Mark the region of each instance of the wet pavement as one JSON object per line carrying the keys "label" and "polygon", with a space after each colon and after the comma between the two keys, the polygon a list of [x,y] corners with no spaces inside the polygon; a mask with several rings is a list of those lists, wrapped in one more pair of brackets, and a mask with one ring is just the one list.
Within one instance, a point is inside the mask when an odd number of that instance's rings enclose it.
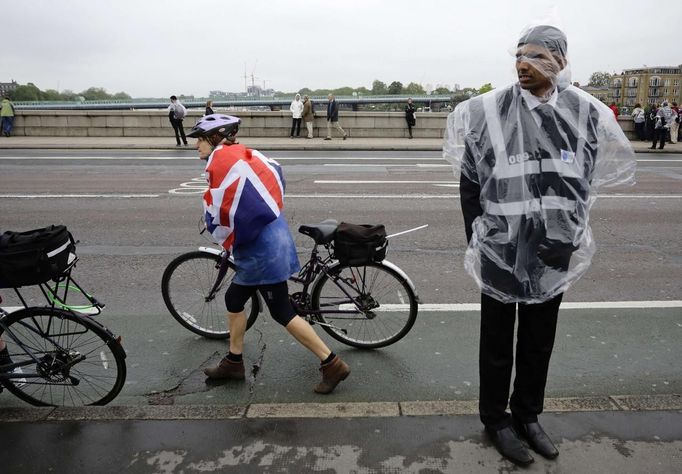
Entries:
{"label": "wet pavement", "polygon": [[118,473],[269,472],[305,473],[310,472],[345,473],[434,473],[539,472],[674,473],[682,470],[682,410],[639,412],[591,412],[546,414],[541,418],[545,429],[554,439],[561,454],[556,460],[548,461],[535,454],[535,463],[526,469],[518,468],[501,457],[486,438],[475,415],[313,418],[259,418],[215,419],[15,422],[3,424],[0,451],[4,473],[43,473],[47,472],[90,473]]}

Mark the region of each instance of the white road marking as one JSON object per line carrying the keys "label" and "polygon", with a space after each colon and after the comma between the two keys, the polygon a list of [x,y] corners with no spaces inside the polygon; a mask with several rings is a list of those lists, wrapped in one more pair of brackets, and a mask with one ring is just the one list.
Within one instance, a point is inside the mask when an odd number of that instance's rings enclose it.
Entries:
{"label": "white road marking", "polygon": [[636,159],[637,162],[669,162],[682,163],[682,159]]}
{"label": "white road marking", "polygon": [[435,181],[411,180],[315,180],[314,183],[317,184],[447,184],[449,185],[458,183],[451,181],[441,181],[443,180]]}
{"label": "white road marking", "polygon": [[[569,309],[573,310],[580,309],[644,309],[667,308],[682,308],[682,300],[664,300],[662,301],[626,301],[570,302],[563,302],[560,307],[562,309]],[[419,304],[419,310],[427,312],[455,312],[480,311],[480,304],[476,303],[469,303],[467,304]],[[383,304],[373,311],[380,311],[393,312],[408,310],[408,305],[398,304]],[[340,309],[350,309],[350,305],[342,305]]]}
{"label": "white road marking", "polygon": [[[97,315],[101,313],[101,311],[93,307],[88,308],[84,308],[79,310],[73,310],[79,313],[93,315]],[[23,306],[8,306],[6,307],[1,307],[1,309],[8,313],[10,313],[26,308]]]}
{"label": "white road marking", "polygon": [[138,156],[63,156],[51,156],[37,157],[33,156],[13,157],[4,157],[0,156],[0,160],[21,160],[25,161],[44,160],[83,160],[94,161],[105,160],[109,161],[122,160],[190,160],[199,161],[198,156],[189,157],[167,156],[156,156],[152,157]]}
{"label": "white road marking", "polygon": [[[291,199],[315,199],[319,198],[340,199],[460,199],[459,194],[319,194],[288,194],[284,197]],[[159,198],[160,194],[0,194],[0,199],[33,199],[48,198],[52,199],[67,198],[87,199],[96,198],[128,199],[149,198]],[[663,199],[682,199],[682,195],[641,195],[619,194],[599,194],[598,199],[646,199],[650,200]],[[196,195],[205,192],[206,187],[183,187],[169,190],[168,194],[179,195]],[[456,187],[455,184],[448,187]]]}
{"label": "white road marking", "polygon": [[321,199],[325,198],[336,199],[458,199],[460,195],[448,194],[383,194],[290,194],[286,194],[285,199],[297,198],[312,199]]}
{"label": "white road marking", "polygon": [[[107,160],[141,160],[145,161],[152,160],[188,160],[199,161],[198,155],[192,156],[0,156],[0,160],[77,160],[86,160],[90,161]],[[375,161],[379,160],[394,161],[443,161],[443,158],[437,157],[365,157],[361,156],[357,157],[344,156],[334,157],[321,157],[317,156],[311,157],[278,157],[270,155],[270,157],[278,161],[288,161],[292,160],[303,161],[318,161],[341,160],[346,161],[350,160],[367,161]]]}
{"label": "white road marking", "polygon": [[[199,160],[198,156],[192,156],[0,156],[0,160],[86,160],[90,161],[105,160],[113,161],[118,160],[142,160],[146,161],[165,160]],[[334,160],[383,161],[445,161],[442,157],[389,157],[337,156],[291,157],[293,156],[281,157],[273,157],[276,161],[288,161],[292,160],[303,161],[325,161]],[[682,164],[682,158],[659,159],[653,158],[638,158],[636,162],[666,162]],[[432,167],[452,167],[452,164],[421,164],[417,163],[404,166]]]}
{"label": "white road marking", "polygon": [[155,198],[160,196],[157,194],[0,194],[0,198],[17,198],[21,199],[28,198],[32,199],[35,198]]}

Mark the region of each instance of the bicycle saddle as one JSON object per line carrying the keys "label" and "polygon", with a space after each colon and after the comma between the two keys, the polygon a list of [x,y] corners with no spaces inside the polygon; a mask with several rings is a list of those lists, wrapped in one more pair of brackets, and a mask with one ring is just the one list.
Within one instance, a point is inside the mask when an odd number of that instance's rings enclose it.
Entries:
{"label": "bicycle saddle", "polygon": [[298,230],[299,232],[312,238],[316,244],[325,244],[330,243],[333,239],[339,223],[333,219],[327,219],[317,224],[301,225]]}

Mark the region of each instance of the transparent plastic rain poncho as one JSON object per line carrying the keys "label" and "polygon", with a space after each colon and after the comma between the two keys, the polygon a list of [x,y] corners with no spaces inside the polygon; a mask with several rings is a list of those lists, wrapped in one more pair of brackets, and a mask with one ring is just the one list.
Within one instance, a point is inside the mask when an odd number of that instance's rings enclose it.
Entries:
{"label": "transparent plastic rain poncho", "polygon": [[595,252],[595,245],[589,223],[589,212],[600,188],[634,183],[635,159],[631,145],[607,106],[571,84],[565,63],[566,41],[561,31],[553,27],[542,26],[529,28],[522,34],[517,51],[517,65],[524,61],[555,86],[546,97],[537,98],[518,83],[492,91],[459,104],[448,118],[442,154],[459,174],[465,223],[471,222],[472,232],[465,258],[465,267],[478,283],[482,292],[502,302],[539,303],[557,296],[585,273]]}

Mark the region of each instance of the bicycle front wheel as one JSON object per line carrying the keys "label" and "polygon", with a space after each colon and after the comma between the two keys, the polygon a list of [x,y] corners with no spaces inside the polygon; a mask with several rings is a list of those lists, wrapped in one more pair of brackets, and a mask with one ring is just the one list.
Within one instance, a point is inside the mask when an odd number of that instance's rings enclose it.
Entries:
{"label": "bicycle front wheel", "polygon": [[[229,330],[227,320],[227,313],[224,300],[224,291],[230,284],[235,274],[233,263],[228,263],[229,267],[218,289],[213,296],[209,298],[210,293],[217,279],[220,267],[221,257],[210,253],[199,251],[194,251],[179,256],[171,262],[165,270],[162,279],[162,294],[166,305],[172,316],[183,326],[196,334],[209,338],[220,339],[229,338]],[[253,325],[257,317],[259,308],[257,296],[255,295],[247,301],[244,311],[247,317],[247,329]]]}
{"label": "bicycle front wheel", "polygon": [[12,373],[12,378],[2,379],[3,385],[20,399],[37,406],[68,406],[105,405],[115,398],[123,387],[126,375],[125,352],[114,336],[102,326],[88,317],[60,309],[45,307],[32,307],[9,314],[4,321],[7,330],[0,333],[7,345],[12,362],[19,365]]}
{"label": "bicycle front wheel", "polygon": [[318,318],[323,329],[334,338],[346,344],[360,348],[380,348],[395,343],[407,334],[416,320],[418,306],[414,293],[409,285],[397,272],[379,263],[374,263],[364,266],[337,266],[321,276],[312,292],[312,308],[320,312]]}

